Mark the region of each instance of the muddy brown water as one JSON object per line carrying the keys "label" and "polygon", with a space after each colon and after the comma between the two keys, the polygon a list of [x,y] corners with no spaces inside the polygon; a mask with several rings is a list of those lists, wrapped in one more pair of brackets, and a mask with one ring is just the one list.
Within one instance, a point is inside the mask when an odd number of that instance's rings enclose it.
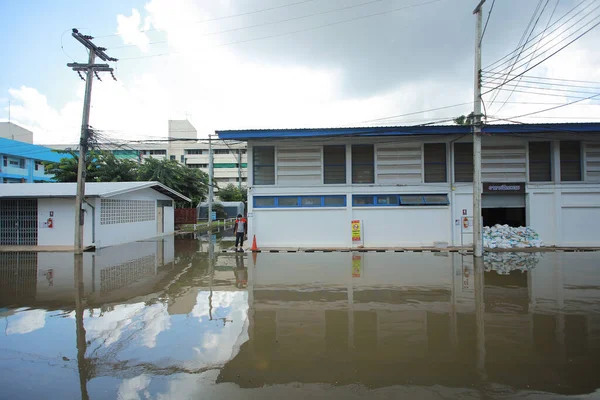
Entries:
{"label": "muddy brown water", "polygon": [[222,253],[233,245],[230,231],[213,235],[167,237],[163,240],[139,242],[85,254],[83,268],[75,270],[72,253],[0,253],[0,399],[75,398],[107,399],[386,398],[450,399],[507,398],[531,399],[560,398],[600,398],[600,253],[493,253],[474,265],[472,257],[445,253],[276,253],[245,254]]}

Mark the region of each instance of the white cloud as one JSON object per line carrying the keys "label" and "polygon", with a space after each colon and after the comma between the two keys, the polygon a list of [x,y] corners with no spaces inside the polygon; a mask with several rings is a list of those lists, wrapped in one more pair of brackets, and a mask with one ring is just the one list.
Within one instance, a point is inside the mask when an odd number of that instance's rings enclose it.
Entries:
{"label": "white cloud", "polygon": [[[117,395],[117,399],[122,400],[138,400],[150,397],[146,389],[149,385],[152,379],[148,376],[143,374],[142,375],[129,379],[124,379],[119,386],[118,394]],[[140,396],[140,392],[145,392],[144,397]]]}
{"label": "white cloud", "polygon": [[[198,2],[191,0],[150,0],[143,9],[133,9],[130,16],[117,15],[118,33],[124,44],[133,44],[138,48],[116,49],[106,52],[118,58],[118,83],[108,78],[94,84],[90,125],[103,130],[112,138],[135,139],[166,136],[168,119],[183,118],[187,113],[202,138],[218,129],[337,126],[360,125],[364,120],[472,101],[471,54],[449,50],[451,44],[441,44],[435,32],[423,32],[413,26],[418,23],[402,12],[397,15],[403,23],[398,29],[415,29],[415,36],[429,35],[430,47],[423,55],[409,53],[413,45],[397,34],[391,35],[388,42],[381,42],[372,26],[382,22],[378,19],[368,20],[363,24],[340,25],[340,31],[325,29],[278,39],[218,47],[229,42],[254,38],[296,28],[278,25],[223,34],[214,33],[309,12],[315,10],[285,9],[286,14],[258,13],[250,17],[207,20],[251,10],[233,2]],[[45,95],[32,88],[11,89],[10,94],[13,100],[13,118],[35,130],[35,143],[78,142],[84,83],[71,94],[71,101],[58,109],[49,106]],[[599,79],[599,57],[591,37],[546,62],[535,74],[560,78]],[[390,124],[415,124],[468,113],[472,107],[466,106],[384,121]],[[598,114],[597,108],[586,106],[562,107],[560,116],[592,117]],[[543,105],[507,104],[500,112],[501,117],[542,109]],[[511,97],[512,102],[564,102],[565,98],[516,94]],[[490,38],[504,34],[491,22],[484,52],[491,57],[492,47],[503,52]],[[448,19],[437,16],[435,7],[415,10],[442,22],[449,25]],[[463,39],[465,29],[457,29],[447,37],[450,42]],[[406,56],[400,60],[385,58],[398,50]],[[134,59],[126,58],[163,53],[169,56]],[[436,55],[449,58],[446,63],[432,58]],[[150,41],[167,41],[160,45],[149,45]],[[354,45],[340,39],[342,32]],[[252,10],[272,4],[263,2]],[[517,29],[511,25],[507,35]],[[378,89],[367,90],[371,84]],[[499,109],[497,104],[489,112]],[[96,40],[102,46],[103,38]]]}
{"label": "white cloud", "polygon": [[117,34],[119,34],[123,40],[125,44],[138,46],[143,52],[148,52],[150,40],[147,35],[140,30],[147,30],[150,26],[150,20],[148,17],[144,26],[142,26],[141,16],[138,10],[134,9],[133,8],[131,17],[127,17],[121,14],[117,15],[117,21],[118,25]]}
{"label": "white cloud", "polygon": [[7,317],[8,322],[6,330],[6,335],[23,334],[32,332],[42,328],[45,326],[45,320],[46,312],[43,310],[28,310],[24,311],[21,311],[14,315]]}

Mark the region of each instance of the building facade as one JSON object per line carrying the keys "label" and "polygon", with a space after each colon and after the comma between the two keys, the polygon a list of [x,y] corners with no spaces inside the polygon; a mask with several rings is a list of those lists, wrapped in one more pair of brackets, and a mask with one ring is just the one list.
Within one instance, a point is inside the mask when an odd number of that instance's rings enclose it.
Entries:
{"label": "building facade", "polygon": [[[169,120],[168,138],[153,141],[109,144],[103,144],[103,149],[108,149],[118,158],[126,158],[142,162],[146,158],[170,159],[185,165],[190,168],[197,168],[208,173],[209,165],[209,145],[207,139],[198,140],[197,131],[188,120]],[[230,183],[242,186],[247,186],[247,163],[246,144],[242,142],[227,142],[219,140],[212,140],[213,155],[214,181],[222,187]],[[65,145],[48,145],[48,147],[61,150],[76,149],[78,145],[72,144]]]}
{"label": "building facade", "polygon": [[[422,126],[410,127],[221,131],[217,133],[222,140],[248,140],[250,182],[248,188],[249,234],[256,235],[259,247],[349,247],[360,245],[367,247],[394,247],[472,244],[473,153],[470,128],[466,126]],[[484,128],[482,155],[482,197],[484,225],[504,224],[530,227],[537,231],[546,245],[567,246],[598,246],[600,238],[593,230],[600,221],[600,123],[579,124],[519,125],[489,125]]]}
{"label": "building facade", "polygon": [[[84,215],[84,246],[98,248],[117,245],[142,240],[174,233],[174,200],[192,201],[190,199],[157,182],[111,182],[101,183],[91,182],[85,184]],[[60,247],[68,250],[73,248],[74,240],[76,183],[53,183],[35,185],[15,184],[0,188],[0,246],[47,246]]]}
{"label": "building facade", "polygon": [[[62,155],[52,152],[52,149],[46,147],[11,139],[0,137],[0,184],[5,183],[32,183],[47,182],[52,181],[52,175],[46,174],[43,164],[44,161],[55,162],[60,160]],[[19,128],[24,131],[27,131],[11,123],[7,123],[12,125],[13,131],[15,127]],[[11,137],[17,137],[22,138],[22,135],[11,135]]]}

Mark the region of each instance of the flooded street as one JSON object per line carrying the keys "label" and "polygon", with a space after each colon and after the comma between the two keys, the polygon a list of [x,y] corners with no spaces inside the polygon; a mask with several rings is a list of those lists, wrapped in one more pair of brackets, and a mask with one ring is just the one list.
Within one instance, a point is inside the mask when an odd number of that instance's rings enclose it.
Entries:
{"label": "flooded street", "polygon": [[470,399],[487,398],[600,398],[600,253],[492,253],[475,266],[472,257],[453,253],[280,253],[238,254],[221,252],[233,246],[233,236],[230,231],[198,238],[188,235],[135,243],[84,254],[83,270],[75,270],[72,253],[0,253],[0,399],[58,398],[63,399],[122,399],[369,398]]}

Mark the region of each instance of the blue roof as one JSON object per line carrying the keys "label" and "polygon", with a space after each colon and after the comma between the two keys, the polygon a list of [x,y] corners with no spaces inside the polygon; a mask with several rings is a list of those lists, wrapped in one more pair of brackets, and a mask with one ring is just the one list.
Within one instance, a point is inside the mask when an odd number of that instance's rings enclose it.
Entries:
{"label": "blue roof", "polygon": [[4,138],[0,138],[0,154],[4,154],[12,156],[33,159],[42,161],[57,162],[62,158],[69,156],[67,155],[57,153],[46,147],[13,140]]}
{"label": "blue roof", "polygon": [[[304,138],[346,136],[397,136],[420,135],[460,135],[472,133],[471,126],[451,125],[422,125],[416,126],[367,127],[339,128],[286,129],[246,130],[227,130],[215,131],[221,140],[244,140],[278,138]],[[497,124],[485,125],[482,130],[484,133],[493,134],[537,133],[554,133],[558,132],[581,133],[600,133],[600,123],[588,122],[584,123],[562,123],[540,124]]]}

